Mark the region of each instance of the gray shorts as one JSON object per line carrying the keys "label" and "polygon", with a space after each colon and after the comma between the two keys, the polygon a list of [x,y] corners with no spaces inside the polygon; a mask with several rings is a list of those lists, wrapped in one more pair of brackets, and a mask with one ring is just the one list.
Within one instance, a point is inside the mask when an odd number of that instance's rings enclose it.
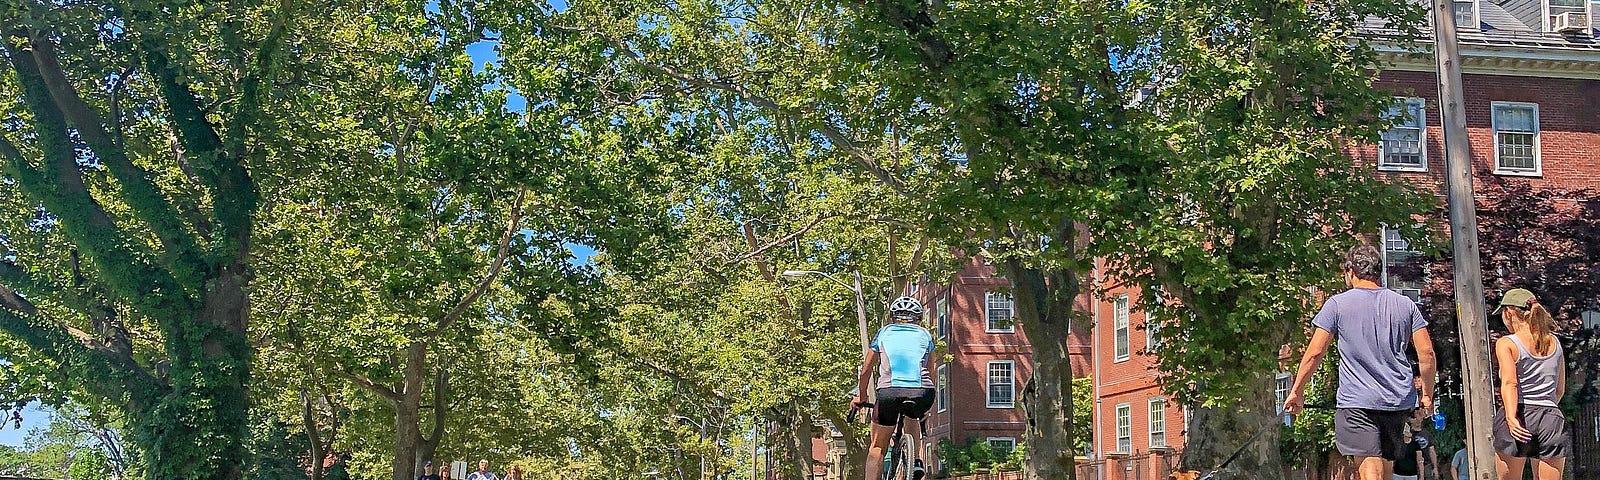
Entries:
{"label": "gray shorts", "polygon": [[1497,453],[1514,457],[1537,458],[1564,458],[1571,455],[1571,437],[1568,433],[1566,419],[1558,408],[1533,405],[1519,405],[1519,414],[1523,427],[1533,435],[1529,442],[1519,442],[1511,435],[1502,408],[1494,413],[1494,448]]}
{"label": "gray shorts", "polygon": [[1412,410],[1389,411],[1354,408],[1339,408],[1335,415],[1336,445],[1341,455],[1363,457],[1380,457],[1389,461],[1394,461],[1402,456],[1406,447],[1404,439],[1404,431],[1412,414]]}

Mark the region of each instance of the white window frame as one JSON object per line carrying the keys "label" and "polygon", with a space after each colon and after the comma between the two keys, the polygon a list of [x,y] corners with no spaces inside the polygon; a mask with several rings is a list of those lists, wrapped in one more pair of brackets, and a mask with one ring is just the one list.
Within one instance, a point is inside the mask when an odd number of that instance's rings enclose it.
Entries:
{"label": "white window frame", "polygon": [[[1555,14],[1552,11],[1552,6],[1550,0],[1542,0],[1541,5],[1544,22],[1543,20],[1544,32],[1553,32],[1553,22]],[[1589,24],[1589,29],[1593,29],[1593,16],[1595,9],[1593,1],[1584,1],[1584,13]]]}
{"label": "white window frame", "polygon": [[[1157,396],[1151,398],[1147,401],[1149,446],[1151,448],[1163,448],[1167,447],[1165,432],[1166,398]],[[1156,409],[1159,404],[1159,410]],[[1159,434],[1159,442],[1157,436]]]}
{"label": "white window frame", "polygon": [[1159,340],[1157,337],[1162,326],[1160,322],[1153,319],[1149,312],[1146,312],[1143,325],[1146,336],[1146,350],[1150,351],[1159,346]]}
{"label": "white window frame", "polygon": [[998,442],[1008,443],[1010,445],[1006,452],[1008,453],[1015,450],[1017,446],[1015,437],[986,437],[985,441],[990,447],[992,452],[999,453],[999,451],[995,448],[995,444]]}
{"label": "white window frame", "polygon": [[944,339],[949,337],[951,327],[949,313],[949,296],[939,299],[936,303],[936,328],[939,338]]}
{"label": "white window frame", "polygon": [[[1016,379],[1015,361],[1010,360],[995,360],[986,363],[985,376],[985,390],[986,408],[999,409],[1007,409],[1015,407]],[[994,387],[999,385],[994,374],[994,367],[1002,364],[1006,366],[1008,377],[1005,384],[1010,389],[1009,398],[1004,402],[997,402],[994,397]]]}
{"label": "white window frame", "polygon": [[[985,291],[984,313],[986,333],[1015,333],[1015,301],[1013,297],[1003,292],[993,291]],[[1003,296],[1006,298],[1007,308],[1010,313],[1008,324],[1002,328],[995,328],[993,320],[991,316],[992,303],[994,302],[994,297]]]}
{"label": "white window frame", "polygon": [[1132,448],[1131,433],[1131,403],[1119,403],[1114,407],[1115,417],[1115,438],[1114,452],[1124,454],[1131,453]]}
{"label": "white window frame", "polygon": [[1279,408],[1285,403],[1289,391],[1292,390],[1292,373],[1285,371],[1276,373],[1275,377],[1274,392]]}
{"label": "white window frame", "polygon": [[[1457,29],[1464,29],[1479,30],[1482,28],[1481,11],[1481,2],[1478,0],[1453,0],[1453,4],[1468,3],[1472,3],[1472,23],[1469,25],[1462,25],[1457,21]],[[1452,19],[1455,19],[1455,12],[1452,10]]]}
{"label": "white window frame", "polygon": [[[1517,176],[1542,176],[1542,160],[1539,109],[1537,103],[1491,101],[1491,120],[1494,151],[1494,173],[1498,175]],[[1533,170],[1508,169],[1501,166],[1501,144],[1500,137],[1501,131],[1495,111],[1503,107],[1515,108],[1526,107],[1532,108],[1533,126],[1533,140],[1532,145],[1534,160],[1534,166]]]}
{"label": "white window frame", "polygon": [[1387,140],[1380,139],[1378,153],[1378,169],[1382,171],[1409,172],[1428,172],[1428,130],[1426,104],[1425,99],[1418,97],[1394,97],[1396,106],[1401,107],[1399,114],[1410,116],[1410,110],[1414,105],[1417,109],[1417,114],[1411,119],[1416,122],[1415,126],[1401,125],[1391,127],[1391,131],[1400,128],[1414,128],[1418,129],[1419,154],[1419,164],[1415,165],[1405,164],[1391,164],[1386,161],[1387,155]]}
{"label": "white window frame", "polygon": [[947,411],[950,403],[949,394],[949,364],[940,364],[936,370],[936,387],[937,389],[936,393],[937,411],[941,413]]}
{"label": "white window frame", "polygon": [[1131,314],[1131,307],[1128,295],[1124,294],[1113,297],[1114,322],[1113,335],[1114,349],[1114,363],[1124,362],[1131,359],[1129,331],[1129,318]]}

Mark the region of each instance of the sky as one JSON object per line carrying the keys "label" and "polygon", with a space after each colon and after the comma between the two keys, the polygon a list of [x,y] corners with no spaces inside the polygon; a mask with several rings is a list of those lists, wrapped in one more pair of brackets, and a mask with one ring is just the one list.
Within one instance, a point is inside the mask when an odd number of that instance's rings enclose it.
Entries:
{"label": "sky", "polygon": [[34,402],[24,409],[23,416],[24,420],[21,429],[15,429],[13,423],[7,422],[0,429],[0,444],[20,449],[23,445],[28,432],[36,428],[44,428],[49,422],[49,412]]}

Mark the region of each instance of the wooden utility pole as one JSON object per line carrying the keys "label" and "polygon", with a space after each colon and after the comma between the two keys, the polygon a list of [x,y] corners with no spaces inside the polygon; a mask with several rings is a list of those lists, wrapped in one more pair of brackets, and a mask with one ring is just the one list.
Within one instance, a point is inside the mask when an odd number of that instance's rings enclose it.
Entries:
{"label": "wooden utility pole", "polygon": [[1453,12],[1453,0],[1435,0],[1433,7],[1434,43],[1440,99],[1440,111],[1446,157],[1449,217],[1454,269],[1453,279],[1460,343],[1465,413],[1466,446],[1469,456],[1471,480],[1491,480],[1495,478],[1491,420],[1493,410],[1488,340],[1481,272],[1473,185],[1471,148],[1467,134],[1459,51]]}

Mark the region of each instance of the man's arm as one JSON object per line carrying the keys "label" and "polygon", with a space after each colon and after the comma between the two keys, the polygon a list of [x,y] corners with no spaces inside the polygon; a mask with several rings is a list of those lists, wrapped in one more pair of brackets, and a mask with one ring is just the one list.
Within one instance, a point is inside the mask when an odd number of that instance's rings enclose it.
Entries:
{"label": "man's arm", "polygon": [[1436,375],[1436,358],[1433,343],[1426,327],[1417,329],[1412,332],[1412,343],[1417,353],[1422,389],[1420,402],[1424,412],[1430,414],[1432,413]]}
{"label": "man's arm", "polygon": [[1304,405],[1303,393],[1321,362],[1333,338],[1332,333],[1325,329],[1319,327],[1313,329],[1312,337],[1308,346],[1301,359],[1293,386],[1290,390],[1284,406],[1285,413],[1293,415],[1300,413]]}

